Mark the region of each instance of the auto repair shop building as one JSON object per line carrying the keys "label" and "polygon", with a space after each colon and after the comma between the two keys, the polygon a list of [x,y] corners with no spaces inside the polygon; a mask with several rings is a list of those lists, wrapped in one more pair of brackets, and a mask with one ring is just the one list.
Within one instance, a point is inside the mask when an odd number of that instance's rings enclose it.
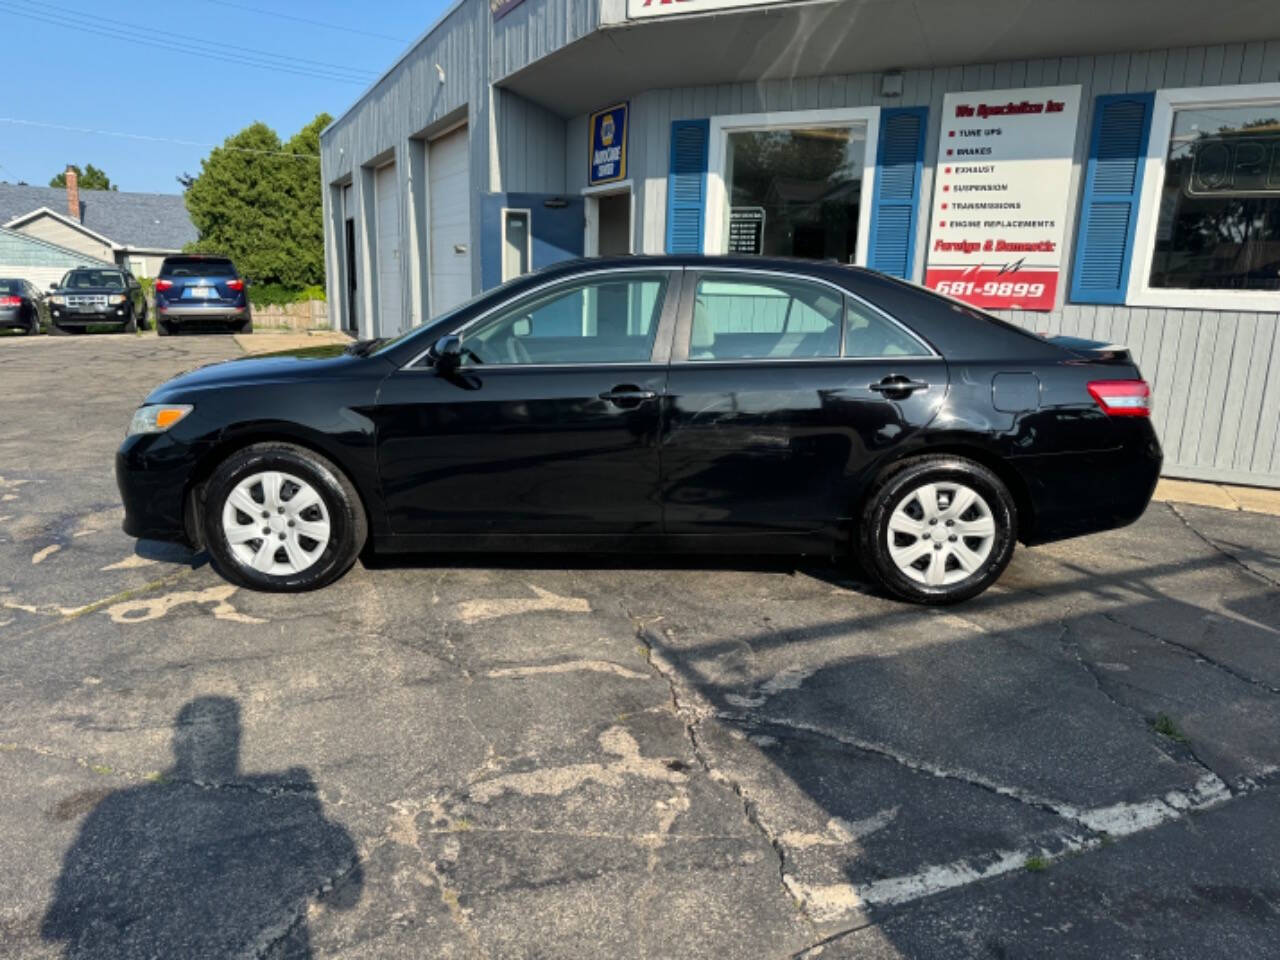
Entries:
{"label": "auto repair shop building", "polygon": [[1128,344],[1152,383],[1169,476],[1280,486],[1280,2],[1241,0],[1007,0],[460,0],[321,136],[329,297],[336,325],[370,336],[391,336],[515,275],[569,257],[624,253],[757,252],[859,263],[939,289],[1033,329]]}

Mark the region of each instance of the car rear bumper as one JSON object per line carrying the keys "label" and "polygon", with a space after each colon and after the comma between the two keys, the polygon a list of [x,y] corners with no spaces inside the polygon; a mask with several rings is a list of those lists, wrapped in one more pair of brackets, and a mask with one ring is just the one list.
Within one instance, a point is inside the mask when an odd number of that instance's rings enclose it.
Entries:
{"label": "car rear bumper", "polygon": [[232,321],[245,321],[250,319],[251,313],[249,306],[207,306],[199,307],[183,305],[166,305],[157,307],[157,317],[173,322],[209,320]]}
{"label": "car rear bumper", "polygon": [[25,327],[29,325],[29,321],[23,318],[22,311],[20,308],[0,308],[0,327]]}
{"label": "car rear bumper", "polygon": [[1011,458],[1010,462],[1023,478],[1031,500],[1032,517],[1025,521],[1019,537],[1029,544],[1038,544],[1122,527],[1139,520],[1149,505],[1162,469],[1163,453],[1149,420],[1135,420],[1118,428],[1123,436],[1121,445],[1112,449],[1055,455]]}

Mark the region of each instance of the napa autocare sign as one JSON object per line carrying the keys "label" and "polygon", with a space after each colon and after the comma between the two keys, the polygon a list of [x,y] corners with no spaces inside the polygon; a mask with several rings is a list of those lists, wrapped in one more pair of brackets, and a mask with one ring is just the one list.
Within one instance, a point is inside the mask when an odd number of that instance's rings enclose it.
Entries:
{"label": "napa autocare sign", "polygon": [[619,181],[625,179],[627,167],[627,145],[628,103],[621,103],[593,113],[590,118],[589,186],[593,186]]}
{"label": "napa autocare sign", "polygon": [[1065,224],[1080,102],[1080,86],[1057,87],[950,94],[945,96],[926,272],[926,286],[980,307],[992,309],[1052,310],[1065,266]]}

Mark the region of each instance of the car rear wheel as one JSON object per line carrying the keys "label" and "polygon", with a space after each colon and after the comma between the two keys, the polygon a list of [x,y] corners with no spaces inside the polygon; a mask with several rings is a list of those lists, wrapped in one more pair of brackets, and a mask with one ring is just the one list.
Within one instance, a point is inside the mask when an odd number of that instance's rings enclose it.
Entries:
{"label": "car rear wheel", "polygon": [[290,444],[267,443],[251,446],[232,455],[216,469],[207,486],[204,508],[204,539],[220,573],[230,581],[249,588],[268,591],[291,592],[319,588],[337,579],[351,567],[367,539],[367,523],[359,497],[350,481],[329,460],[307,449]]}
{"label": "car rear wheel", "polygon": [[157,336],[170,336],[174,333],[167,323],[162,320],[157,319],[156,324],[156,330]]}
{"label": "car rear wheel", "polygon": [[931,456],[914,460],[888,476],[874,490],[864,506],[859,530],[860,552],[872,574],[888,592],[904,600],[925,604],[946,604],[962,601],[980,594],[999,578],[1011,559],[1016,541],[1016,506],[1006,486],[990,469],[962,457]]}

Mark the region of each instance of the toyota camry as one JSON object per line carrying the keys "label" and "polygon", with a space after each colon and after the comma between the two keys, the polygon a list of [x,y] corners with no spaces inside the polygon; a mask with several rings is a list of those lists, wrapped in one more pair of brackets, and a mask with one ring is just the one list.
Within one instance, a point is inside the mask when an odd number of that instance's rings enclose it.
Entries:
{"label": "toyota camry", "polygon": [[1127,525],[1144,513],[1163,457],[1150,421],[1150,390],[1124,347],[1033,334],[949,298],[875,273],[838,264],[761,258],[653,257],[566,262],[511,281],[395,339],[361,341],[334,355],[281,355],[230,361],[189,372],[158,387],[136,412],[115,462],[128,534],[204,547],[223,576],[244,587],[285,592],[321,587],[340,577],[366,548],[378,553],[523,550],[810,554],[853,558],[891,595],[919,603],[948,603],[976,596],[1001,576],[1015,548]]}

